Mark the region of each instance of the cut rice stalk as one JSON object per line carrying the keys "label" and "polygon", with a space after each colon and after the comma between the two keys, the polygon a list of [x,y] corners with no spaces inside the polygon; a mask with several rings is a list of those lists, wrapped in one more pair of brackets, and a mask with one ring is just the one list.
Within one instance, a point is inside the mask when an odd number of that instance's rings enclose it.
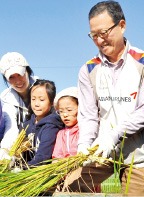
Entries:
{"label": "cut rice stalk", "polygon": [[16,152],[20,147],[26,136],[26,131],[28,127],[27,125],[26,129],[22,129],[22,130],[19,134],[16,140],[12,146],[9,152],[10,157],[11,156],[14,156]]}
{"label": "cut rice stalk", "polygon": [[[63,180],[68,173],[76,169],[81,166],[82,166],[83,162],[87,160],[89,156],[89,155],[78,154],[78,155],[67,157],[68,158],[57,159],[57,162],[48,164],[46,165],[39,166],[25,171],[20,172],[16,174],[10,173],[3,173],[0,177],[0,182],[3,182],[0,186],[0,194],[6,196],[10,195],[14,195],[19,196],[17,195],[24,196],[37,196],[41,193],[48,191],[53,187],[60,181]],[[97,150],[98,146],[97,146],[91,150],[90,149],[90,154],[92,154]],[[54,160],[48,160],[50,162]]]}
{"label": "cut rice stalk", "polygon": [[[7,149],[7,152],[10,157],[15,156],[16,156],[22,152],[20,152],[20,148],[22,144],[22,143],[24,140],[26,136],[26,131],[28,127],[27,125],[26,129],[22,129],[22,130],[19,134],[16,140],[9,151]],[[10,159],[4,159],[0,161],[0,173],[4,173],[5,171],[9,170],[11,161]]]}

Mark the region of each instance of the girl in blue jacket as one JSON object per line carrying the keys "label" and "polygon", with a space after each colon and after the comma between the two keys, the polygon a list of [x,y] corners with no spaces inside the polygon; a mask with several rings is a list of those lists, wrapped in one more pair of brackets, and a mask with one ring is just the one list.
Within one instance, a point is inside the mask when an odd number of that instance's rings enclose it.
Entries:
{"label": "girl in blue jacket", "polygon": [[26,129],[26,134],[29,139],[31,143],[31,150],[26,152],[27,164],[30,166],[37,165],[41,165],[43,161],[50,159],[51,159],[57,133],[64,126],[59,116],[55,111],[53,104],[56,93],[56,88],[54,82],[47,80],[42,80],[38,79],[32,86],[30,89],[30,99],[31,103],[29,113],[30,117],[24,124],[24,128],[26,128],[28,124],[29,125],[27,131]]}

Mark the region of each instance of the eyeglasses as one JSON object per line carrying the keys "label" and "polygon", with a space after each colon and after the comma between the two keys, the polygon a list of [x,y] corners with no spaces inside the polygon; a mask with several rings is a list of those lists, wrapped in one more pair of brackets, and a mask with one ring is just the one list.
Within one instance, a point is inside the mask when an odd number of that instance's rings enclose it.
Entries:
{"label": "eyeglasses", "polygon": [[62,110],[57,110],[56,113],[61,116],[65,116],[63,115],[67,114],[67,116],[71,116],[75,115],[75,110],[77,110],[77,108],[75,109],[68,109],[64,111]]}
{"label": "eyeglasses", "polygon": [[95,33],[89,32],[88,36],[92,39],[94,40],[98,38],[98,37],[102,38],[106,38],[108,35],[112,30],[114,28],[120,23],[118,22],[106,30],[102,30],[101,32]]}

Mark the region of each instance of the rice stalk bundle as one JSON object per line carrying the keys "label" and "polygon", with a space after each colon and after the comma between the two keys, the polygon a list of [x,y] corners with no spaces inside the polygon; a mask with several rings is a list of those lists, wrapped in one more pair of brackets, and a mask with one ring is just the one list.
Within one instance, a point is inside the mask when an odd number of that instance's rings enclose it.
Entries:
{"label": "rice stalk bundle", "polygon": [[28,150],[30,150],[31,144],[29,140],[27,139],[25,139],[21,144],[20,146],[16,151],[14,155],[15,156],[18,158],[20,158],[22,153]]}
{"label": "rice stalk bundle", "polygon": [[16,152],[20,147],[26,136],[26,131],[28,127],[27,125],[26,129],[22,129],[22,130],[19,134],[16,140],[12,146],[9,152],[10,157],[11,156],[13,156],[17,153]]}
{"label": "rice stalk bundle", "polygon": [[[57,159],[57,162],[51,163],[46,165],[42,165],[37,167],[32,168],[28,170],[22,171],[18,173],[11,173],[9,172],[1,174],[0,179],[1,184],[0,185],[0,194],[3,196],[37,196],[42,193],[44,193],[48,191],[54,187],[59,181],[63,180],[68,173],[76,169],[82,165],[89,157],[90,156],[97,150],[98,146],[97,146],[92,149],[89,150],[89,155],[78,154],[74,156],[66,157],[68,158]],[[96,159],[98,163],[101,158],[102,157],[95,156],[95,161]],[[50,162],[54,160],[48,160]]]}
{"label": "rice stalk bundle", "polygon": [[[25,149],[21,149],[21,145],[22,145],[24,140],[26,136],[26,130],[28,126],[27,125],[26,129],[22,129],[22,130],[19,134],[16,140],[9,151],[7,150],[5,150],[9,153],[8,154],[10,157],[15,156],[19,157],[20,155],[24,150]],[[8,170],[9,170],[10,166],[11,160],[5,159],[1,160],[0,161],[0,173],[2,173]],[[25,147],[26,149],[26,146]]]}
{"label": "rice stalk bundle", "polygon": [[[83,162],[87,160],[88,159],[88,155],[78,154],[78,155],[67,157],[69,158],[57,159],[57,162],[32,168],[28,170],[22,171],[18,173],[12,173],[10,172],[2,173],[0,177],[0,183],[1,181],[0,188],[0,194],[3,196],[20,196],[36,196],[43,192],[47,191],[57,184],[60,180],[61,180],[71,171],[79,167],[80,166],[82,166]],[[48,160],[49,162],[54,160]],[[95,151],[98,148],[96,147]],[[94,153],[94,148],[93,151]]]}
{"label": "rice stalk bundle", "polygon": [[9,155],[12,156],[14,155],[18,148],[19,148],[25,137],[25,131],[23,128],[22,130],[18,136],[18,137],[11,148],[9,152]]}

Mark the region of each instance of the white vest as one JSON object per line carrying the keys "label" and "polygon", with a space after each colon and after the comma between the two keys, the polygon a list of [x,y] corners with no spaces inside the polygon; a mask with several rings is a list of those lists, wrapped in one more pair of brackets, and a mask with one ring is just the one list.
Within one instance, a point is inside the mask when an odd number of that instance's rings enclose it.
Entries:
{"label": "white vest", "polygon": [[[139,94],[139,88],[141,84],[141,79],[143,76],[143,65],[137,61],[129,54],[127,54],[127,58],[126,63],[123,68],[120,74],[115,86],[112,85],[112,79],[109,68],[100,64],[96,65],[93,72],[90,77],[92,83],[95,89],[96,97],[98,101],[100,119],[99,136],[103,136],[107,132],[119,125],[124,121],[128,119],[130,114],[135,110]],[[125,164],[131,164],[133,155],[134,153],[134,163],[139,167],[144,167],[144,131],[142,132],[138,132],[131,137],[128,137],[124,142],[123,155]],[[117,155],[121,150],[120,143],[116,148]],[[94,81],[95,78],[95,83]]]}
{"label": "white vest", "polygon": [[[139,72],[137,67],[133,64],[128,63],[128,64],[124,66],[121,72],[115,87],[112,84],[112,80],[109,68],[103,66],[98,69],[97,68],[96,79],[96,89],[98,100],[98,104],[100,107],[100,129],[102,132],[107,131],[113,127],[114,128],[115,126],[128,118],[129,118],[129,114],[135,110],[135,108],[138,96],[138,91],[140,83],[141,76]],[[129,55],[129,59],[131,58]],[[135,97],[136,94],[136,99]]]}

